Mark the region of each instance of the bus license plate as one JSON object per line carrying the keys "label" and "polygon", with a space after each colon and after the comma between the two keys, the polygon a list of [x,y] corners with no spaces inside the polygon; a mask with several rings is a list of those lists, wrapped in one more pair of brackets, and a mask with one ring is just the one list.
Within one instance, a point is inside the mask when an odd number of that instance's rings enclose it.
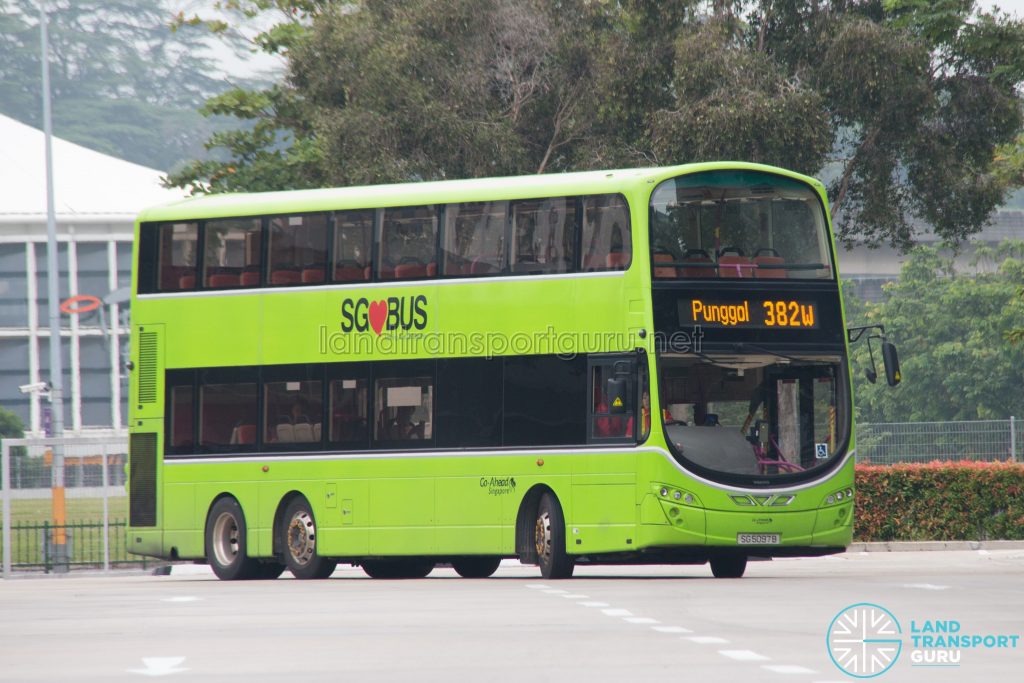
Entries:
{"label": "bus license plate", "polygon": [[778,545],[781,541],[781,535],[777,533],[739,533],[737,536],[737,545]]}

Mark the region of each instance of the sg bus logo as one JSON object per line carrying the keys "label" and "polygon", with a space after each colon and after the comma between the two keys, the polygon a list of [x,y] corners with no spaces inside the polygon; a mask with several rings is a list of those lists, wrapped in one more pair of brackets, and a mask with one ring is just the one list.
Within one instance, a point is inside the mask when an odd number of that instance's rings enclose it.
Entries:
{"label": "sg bus logo", "polygon": [[371,328],[378,336],[384,331],[409,330],[424,330],[427,323],[427,299],[425,294],[407,297],[390,297],[376,301],[371,301],[365,298],[353,299],[345,299],[341,305],[342,320],[340,326],[341,331],[347,333],[353,331],[364,332]]}
{"label": "sg bus logo", "polygon": [[827,633],[827,647],[833,663],[847,675],[858,678],[873,678],[886,672],[896,663],[902,649],[901,628],[895,616],[883,607],[869,603],[858,603],[843,610],[832,620]]}

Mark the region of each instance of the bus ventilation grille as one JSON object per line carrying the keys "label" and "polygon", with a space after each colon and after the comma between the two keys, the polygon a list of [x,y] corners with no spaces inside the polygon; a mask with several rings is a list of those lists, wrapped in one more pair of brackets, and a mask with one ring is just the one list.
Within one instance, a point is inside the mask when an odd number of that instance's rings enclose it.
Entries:
{"label": "bus ventilation grille", "polygon": [[129,458],[130,474],[129,527],[151,527],[156,525],[156,447],[157,439],[155,433],[137,433],[130,436]]}
{"label": "bus ventilation grille", "polygon": [[148,332],[139,333],[139,362],[138,403],[155,403],[157,396],[157,345],[158,341],[156,333]]}

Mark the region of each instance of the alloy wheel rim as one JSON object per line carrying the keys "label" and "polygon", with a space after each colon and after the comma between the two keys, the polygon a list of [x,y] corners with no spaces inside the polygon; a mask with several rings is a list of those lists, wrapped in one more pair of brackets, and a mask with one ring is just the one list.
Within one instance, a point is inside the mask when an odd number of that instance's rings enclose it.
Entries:
{"label": "alloy wheel rim", "polygon": [[240,549],[239,528],[234,515],[225,512],[218,517],[214,525],[213,542],[213,552],[218,563],[223,566],[227,566],[234,562],[238,555]]}
{"label": "alloy wheel rim", "polygon": [[311,516],[308,512],[303,510],[298,512],[292,516],[287,531],[287,543],[290,556],[297,565],[305,565],[312,559],[315,552],[315,525]]}

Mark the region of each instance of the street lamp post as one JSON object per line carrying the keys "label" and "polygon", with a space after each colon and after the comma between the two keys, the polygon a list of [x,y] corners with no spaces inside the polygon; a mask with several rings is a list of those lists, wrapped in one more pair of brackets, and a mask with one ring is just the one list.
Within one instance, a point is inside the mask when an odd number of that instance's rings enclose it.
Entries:
{"label": "street lamp post", "polygon": [[[47,290],[50,337],[49,345],[50,371],[51,434],[46,435],[58,440],[62,437],[64,420],[61,322],[59,304],[59,271],[54,192],[52,146],[52,119],[50,89],[49,58],[46,1],[42,0],[40,4],[40,24],[42,80],[43,118],[45,141],[47,221]],[[52,505],[53,527],[52,558],[55,571],[62,572],[69,570],[69,561],[66,528],[66,512],[64,482],[64,452],[59,443],[54,442],[52,449]]]}

